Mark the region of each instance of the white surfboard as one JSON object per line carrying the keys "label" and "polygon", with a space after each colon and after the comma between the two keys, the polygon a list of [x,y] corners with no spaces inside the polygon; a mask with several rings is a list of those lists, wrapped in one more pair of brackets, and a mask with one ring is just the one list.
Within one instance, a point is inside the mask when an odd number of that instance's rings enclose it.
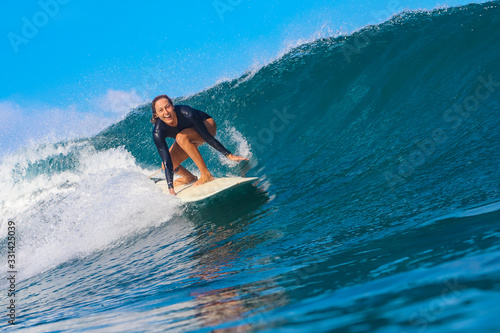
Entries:
{"label": "white surfboard", "polygon": [[[257,177],[225,177],[221,178],[217,178],[207,183],[197,186],[193,186],[193,183],[180,185],[175,187],[174,188],[178,198],[184,202],[194,202],[206,199],[216,194],[231,188],[252,182],[258,179]],[[160,187],[164,193],[169,194],[168,186],[166,180],[162,180],[155,183]]]}

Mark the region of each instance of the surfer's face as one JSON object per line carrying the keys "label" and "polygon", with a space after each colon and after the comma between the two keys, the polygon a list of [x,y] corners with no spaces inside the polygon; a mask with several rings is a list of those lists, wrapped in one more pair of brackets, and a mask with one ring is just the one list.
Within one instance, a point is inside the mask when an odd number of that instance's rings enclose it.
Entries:
{"label": "surfer's face", "polygon": [[177,119],[176,114],[174,110],[174,106],[165,98],[162,98],[157,101],[156,100],[155,107],[156,113],[160,119],[168,125],[171,126],[176,126],[177,124]]}

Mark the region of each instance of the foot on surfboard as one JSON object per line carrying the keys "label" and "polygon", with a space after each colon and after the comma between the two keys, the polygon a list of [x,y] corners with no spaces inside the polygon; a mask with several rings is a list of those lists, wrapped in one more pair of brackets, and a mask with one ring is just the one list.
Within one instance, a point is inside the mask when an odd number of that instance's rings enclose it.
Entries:
{"label": "foot on surfboard", "polygon": [[210,174],[206,175],[201,175],[199,180],[194,183],[193,186],[198,186],[204,184],[213,180],[214,180],[214,177]]}
{"label": "foot on surfboard", "polygon": [[174,187],[185,184],[188,184],[197,180],[199,179],[195,176],[192,177],[194,178],[187,179],[184,177],[179,178],[174,181],[173,183]]}

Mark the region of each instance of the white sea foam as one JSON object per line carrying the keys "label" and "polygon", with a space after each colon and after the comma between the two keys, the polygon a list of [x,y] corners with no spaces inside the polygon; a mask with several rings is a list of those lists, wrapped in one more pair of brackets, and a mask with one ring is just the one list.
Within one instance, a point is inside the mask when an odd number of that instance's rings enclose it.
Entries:
{"label": "white sea foam", "polygon": [[[170,219],[178,210],[178,201],[163,194],[147,177],[153,171],[143,169],[137,165],[133,156],[123,148],[116,148],[103,151],[98,151],[84,143],[68,143],[64,145],[50,145],[25,149],[4,159],[0,165],[0,216],[4,217],[0,230],[0,237],[5,238],[7,234],[6,222],[10,219],[16,223],[16,246],[17,268],[21,279],[37,274],[72,259],[80,257],[105,248],[117,241],[144,228],[158,225]],[[72,168],[50,172],[43,171],[36,175],[29,175],[28,170],[33,164],[52,157],[69,158],[68,154],[73,154],[71,159],[76,165]]]}
{"label": "white sea foam", "polygon": [[[236,143],[236,148],[233,153],[235,155],[242,156],[250,159],[252,157],[252,153],[248,142],[245,138],[236,128],[232,126],[226,121],[223,125],[223,130],[220,132],[223,132],[225,137],[225,141],[233,143]],[[217,154],[220,163],[227,166],[234,166],[238,164],[238,162],[231,161],[221,154]]]}

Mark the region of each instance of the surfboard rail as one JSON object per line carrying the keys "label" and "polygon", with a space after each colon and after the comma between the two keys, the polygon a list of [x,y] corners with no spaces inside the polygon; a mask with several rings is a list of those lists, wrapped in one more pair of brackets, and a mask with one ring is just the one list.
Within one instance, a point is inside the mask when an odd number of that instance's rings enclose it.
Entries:
{"label": "surfboard rail", "polygon": [[[182,201],[187,203],[200,201],[206,199],[226,190],[258,180],[258,177],[223,177],[219,178],[215,178],[213,181],[197,186],[193,186],[194,183],[185,184],[174,187],[177,197]],[[165,180],[161,180],[155,183],[160,187],[164,193],[169,194],[168,186]]]}

